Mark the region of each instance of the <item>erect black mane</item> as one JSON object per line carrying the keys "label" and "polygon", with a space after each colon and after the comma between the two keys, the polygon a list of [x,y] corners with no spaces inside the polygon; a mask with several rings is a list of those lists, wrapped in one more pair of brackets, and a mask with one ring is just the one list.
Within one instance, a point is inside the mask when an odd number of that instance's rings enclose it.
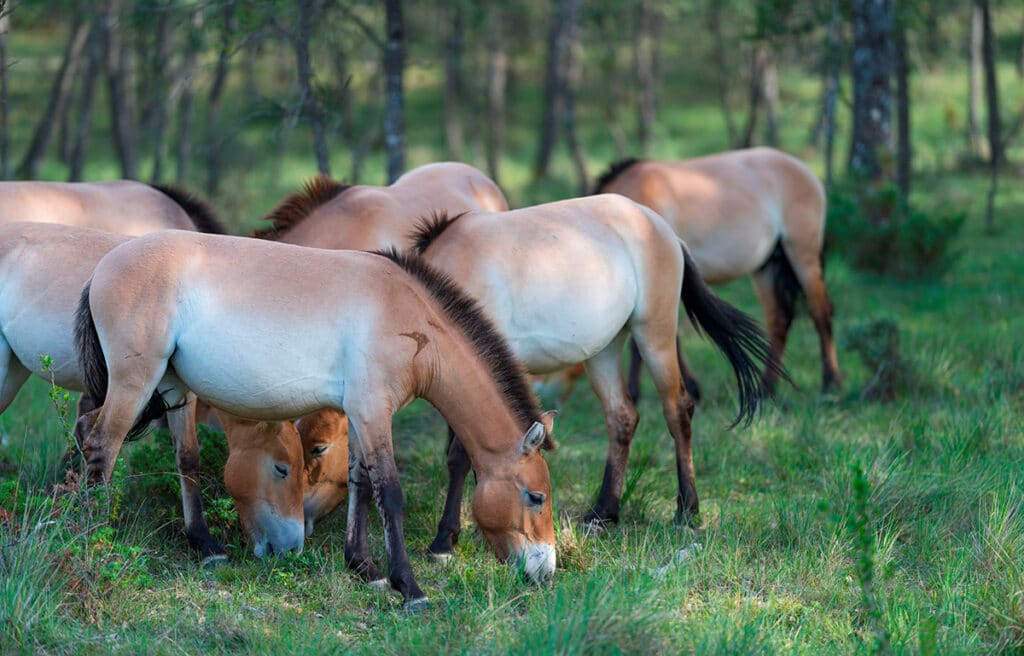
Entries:
{"label": "erect black mane", "polygon": [[226,231],[212,207],[192,192],[178,186],[158,184],[150,184],[151,187],[163,193],[177,203],[189,216],[198,231],[213,234],[226,234]]}
{"label": "erect black mane", "polygon": [[420,218],[408,236],[412,244],[412,251],[418,255],[423,255],[433,241],[453,223],[466,214],[466,211],[452,216],[445,210],[433,210],[430,215]]}
{"label": "erect black mane", "polygon": [[309,216],[314,210],[332,200],[353,186],[339,182],[322,173],[306,181],[303,189],[288,196],[263,218],[272,222],[270,227],[253,231],[252,237],[262,239],[275,240]]}
{"label": "erect black mane", "polygon": [[457,326],[475,347],[479,355],[489,367],[493,378],[525,432],[533,423],[540,421],[540,408],[527,382],[525,370],[512,353],[506,341],[476,300],[459,287],[449,276],[434,269],[418,256],[411,253],[401,253],[393,248],[375,252],[392,261],[423,284],[440,306],[446,317]]}
{"label": "erect black mane", "polygon": [[616,162],[610,165],[608,169],[599,177],[593,189],[592,194],[598,194],[616,178],[631,167],[644,160],[631,157]]}

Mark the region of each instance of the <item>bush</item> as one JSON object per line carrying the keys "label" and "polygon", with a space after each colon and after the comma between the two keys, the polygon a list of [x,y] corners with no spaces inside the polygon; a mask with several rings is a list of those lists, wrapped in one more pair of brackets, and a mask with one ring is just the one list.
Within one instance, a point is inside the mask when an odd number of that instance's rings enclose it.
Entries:
{"label": "bush", "polygon": [[[941,276],[951,267],[958,255],[951,248],[966,219],[966,212],[962,210],[946,210],[931,214],[919,208],[911,207],[895,185],[890,183],[878,188],[862,183],[849,182],[834,186],[829,192],[827,224],[828,247],[840,252],[855,268],[904,279],[926,279]],[[871,220],[873,216],[887,217],[881,221]]]}
{"label": "bush", "polygon": [[882,318],[869,320],[851,325],[847,331],[844,346],[857,353],[868,370],[872,372],[872,378],[860,394],[860,399],[890,401],[907,392],[924,390],[928,387],[920,375],[916,364],[901,353],[899,326],[895,320]]}

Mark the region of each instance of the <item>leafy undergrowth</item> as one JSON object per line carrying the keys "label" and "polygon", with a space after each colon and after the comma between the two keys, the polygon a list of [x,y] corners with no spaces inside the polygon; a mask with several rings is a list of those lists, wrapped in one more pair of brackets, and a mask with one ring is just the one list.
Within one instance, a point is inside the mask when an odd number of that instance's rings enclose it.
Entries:
{"label": "leafy undergrowth", "polygon": [[[445,567],[426,558],[446,485],[444,424],[428,406],[418,402],[395,418],[396,447],[407,503],[406,532],[415,571],[432,604],[422,615],[407,616],[397,596],[368,590],[346,571],[343,558],[345,518],[341,510],[320,524],[300,557],[255,560],[226,507],[218,507],[214,522],[229,549],[229,564],[205,571],[185,545],[175,491],[170,445],[154,435],[126,446],[118,482],[108,490],[52,494],[64,441],[44,385],[32,383],[0,422],[0,651],[62,653],[463,653],[901,653],[1012,653],[1024,650],[1024,446],[1020,417],[1024,411],[1024,265],[1017,251],[1024,229],[1017,225],[994,237],[968,224],[957,264],[939,281],[898,282],[855,273],[840,259],[828,263],[845,386],[838,396],[818,398],[817,337],[806,317],[795,323],[785,359],[800,389],[787,388],[749,429],[725,430],[736,408],[731,374],[712,347],[688,333],[683,340],[692,368],[701,375],[705,396],[694,422],[694,449],[702,513],[697,530],[673,527],[675,480],[673,451],[652,386],[645,380],[640,426],[633,446],[622,521],[605,535],[587,535],[577,524],[598,486],[608,443],[599,404],[582,384],[562,407],[555,426],[561,448],[548,456],[558,517],[559,570],[552,586],[528,587],[495,559],[464,511],[466,523],[454,562]],[[876,318],[898,323],[900,353],[913,361],[917,382],[883,403],[863,394],[877,372],[842,344],[848,328]],[[741,282],[720,292],[752,313],[758,310],[748,284]],[[371,524],[371,549],[384,561],[380,523]],[[207,501],[222,495],[214,474],[204,486]],[[206,456],[216,462],[217,435],[206,435]]]}

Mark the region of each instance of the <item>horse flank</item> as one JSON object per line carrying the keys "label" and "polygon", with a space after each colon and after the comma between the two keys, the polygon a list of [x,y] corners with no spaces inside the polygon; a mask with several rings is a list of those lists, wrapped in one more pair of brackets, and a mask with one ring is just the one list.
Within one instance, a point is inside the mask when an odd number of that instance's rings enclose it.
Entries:
{"label": "horse flank", "polygon": [[[525,432],[533,423],[540,421],[540,408],[527,382],[524,368],[514,357],[506,341],[478,303],[464,291],[448,276],[434,269],[418,256],[410,253],[401,253],[393,248],[374,252],[389,259],[415,278],[424,286],[449,320],[458,327],[475,348],[478,354],[491,371],[492,377]],[[549,435],[541,447],[548,449],[556,448]],[[444,215],[448,225],[459,216],[449,219]]]}
{"label": "horse flank", "polygon": [[433,242],[438,237],[451,225],[457,220],[466,214],[466,211],[452,216],[445,210],[440,211],[434,210],[430,216],[420,218],[409,235],[409,239],[412,244],[411,250],[416,254],[422,256]]}
{"label": "horse flank", "polygon": [[609,185],[619,176],[634,165],[643,161],[637,158],[629,157],[613,163],[609,167],[598,179],[590,195],[600,194],[605,187]]}
{"label": "horse flank", "polygon": [[316,209],[332,200],[353,186],[339,182],[322,173],[306,181],[303,189],[290,195],[262,218],[273,222],[270,227],[256,230],[251,234],[254,238],[275,240],[309,216]]}
{"label": "horse flank", "polygon": [[189,216],[198,231],[213,234],[227,234],[227,232],[211,206],[189,191],[177,186],[157,184],[150,184],[149,186],[163,193],[179,205]]}

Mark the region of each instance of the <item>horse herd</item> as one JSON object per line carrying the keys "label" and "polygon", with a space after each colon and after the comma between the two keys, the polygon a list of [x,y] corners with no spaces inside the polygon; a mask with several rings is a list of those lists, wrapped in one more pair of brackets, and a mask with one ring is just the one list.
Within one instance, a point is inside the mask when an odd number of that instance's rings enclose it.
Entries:
{"label": "horse herd", "polygon": [[[650,370],[677,453],[677,521],[690,521],[699,511],[690,440],[696,381],[685,365],[677,338],[680,299],[691,322],[722,350],[736,374],[741,420],[748,421],[784,372],[781,360],[798,293],[803,291],[820,337],[824,388],[838,384],[839,375],[821,266],[825,196],[817,178],[795,158],[763,147],[674,163],[630,160],[612,166],[592,195],[512,211],[499,188],[481,172],[463,163],[435,163],[412,170],[387,187],[350,186],[319,176],[267,214],[271,226],[248,237],[224,236],[210,208],[182,190],[127,181],[88,183],[0,182],[0,412],[7,408],[30,373],[82,393],[75,433],[92,484],[107,481],[124,440],[137,435],[154,419],[166,415],[174,444],[187,538],[207,562],[226,558],[205,523],[199,490],[196,421],[220,422],[231,450],[223,476],[257,556],[299,550],[317,520],[348,498],[345,562],[364,581],[400,591],[408,609],[427,602],[412,573],[403,535],[403,503],[392,443],[392,415],[418,396],[433,404],[449,424],[449,491],[431,554],[448,559],[458,539],[463,487],[471,466],[476,472],[472,517],[500,560],[516,564],[532,582],[551,578],[556,564],[551,486],[543,451],[553,449],[553,412],[541,412],[527,376],[559,372],[568,385],[584,369],[601,403],[609,434],[608,458],[598,497],[583,521],[598,527],[618,520],[629,449],[638,420],[635,404],[639,357]],[[768,340],[755,321],[715,296],[706,286],[751,274],[771,334]],[[366,528],[372,499],[382,515],[388,564],[386,576],[370,558]],[[635,355],[628,384],[619,363],[628,339]],[[42,372],[40,354],[50,355],[51,368]]]}

